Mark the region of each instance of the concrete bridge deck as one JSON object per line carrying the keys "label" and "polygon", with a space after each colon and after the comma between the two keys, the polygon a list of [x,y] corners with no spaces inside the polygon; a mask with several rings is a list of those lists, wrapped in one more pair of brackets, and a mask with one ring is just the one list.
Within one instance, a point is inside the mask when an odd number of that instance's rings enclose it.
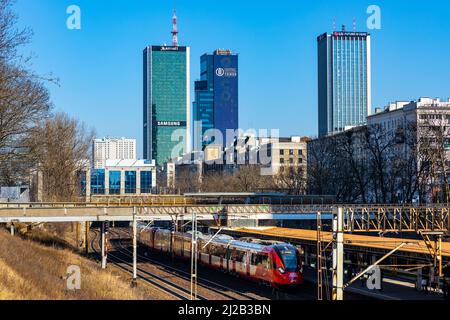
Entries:
{"label": "concrete bridge deck", "polygon": [[3,203],[0,207],[0,223],[19,222],[27,223],[44,222],[83,222],[106,221],[132,221],[135,213],[137,220],[145,221],[154,220],[160,221],[189,220],[194,212],[199,220],[218,220],[222,219],[231,220],[299,220],[314,219],[317,211],[328,211],[331,219],[331,207],[314,205],[302,206],[294,206],[284,205],[280,206],[266,205],[222,205],[218,206],[204,205],[182,205],[160,206],[148,206],[132,203],[125,205],[98,203],[31,203],[27,204]]}
{"label": "concrete bridge deck", "polygon": [[238,204],[216,205],[170,205],[162,206],[128,202],[128,204],[94,203],[0,203],[0,223],[17,222],[31,223],[38,222],[68,222],[101,221],[132,221],[135,212],[136,219],[145,221],[156,220],[171,221],[189,219],[195,212],[198,220],[277,220],[314,220],[319,211],[322,215],[322,219],[331,219],[333,212],[337,212],[338,206],[344,210],[344,231],[351,232],[374,232],[388,230],[402,232],[435,231],[450,231],[450,207],[436,205],[430,206],[361,205],[290,205],[256,204],[246,205]]}

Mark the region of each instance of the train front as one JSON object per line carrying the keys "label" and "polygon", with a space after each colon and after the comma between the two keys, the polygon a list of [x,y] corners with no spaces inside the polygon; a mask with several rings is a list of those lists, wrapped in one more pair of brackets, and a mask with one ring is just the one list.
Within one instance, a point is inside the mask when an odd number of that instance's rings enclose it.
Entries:
{"label": "train front", "polygon": [[286,244],[279,244],[273,246],[273,252],[272,250],[274,267],[273,272],[273,284],[279,289],[285,290],[294,289],[298,288],[303,283],[304,279],[302,272],[302,262],[301,255],[298,249],[292,245]]}

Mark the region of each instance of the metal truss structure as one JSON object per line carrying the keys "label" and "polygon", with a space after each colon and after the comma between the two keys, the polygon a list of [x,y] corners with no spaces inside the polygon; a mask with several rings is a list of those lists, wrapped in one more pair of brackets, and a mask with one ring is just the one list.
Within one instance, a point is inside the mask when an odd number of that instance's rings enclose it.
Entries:
{"label": "metal truss structure", "polygon": [[[425,241],[428,249],[432,258],[432,263],[439,276],[443,277],[442,254],[442,238],[444,234],[450,230],[450,207],[436,205],[432,206],[342,206],[333,209],[333,300],[343,300],[343,289],[360,277],[360,276],[406,244],[404,243],[386,255],[378,262],[372,265],[366,270],[359,274],[346,285],[343,285],[343,271],[344,257],[343,238],[342,236],[344,232],[414,232],[421,235]],[[434,240],[430,239],[434,236]]]}
{"label": "metal truss structure", "polygon": [[421,232],[440,231],[444,232],[450,230],[450,207],[439,206],[427,207],[423,206],[418,207],[408,206],[368,206],[348,207],[344,206],[344,232],[351,232]]}
{"label": "metal truss structure", "polygon": [[[326,205],[194,205],[156,205],[152,206],[135,204],[94,203],[0,203],[0,222],[9,222],[7,218],[17,218],[22,219],[29,218],[30,222],[44,221],[48,218],[53,220],[59,217],[65,221],[71,218],[81,218],[75,221],[84,221],[88,219],[99,220],[101,216],[108,217],[112,220],[126,220],[131,221],[133,216],[133,208],[137,208],[138,220],[153,219],[162,219],[177,220],[181,217],[190,216],[195,212],[200,219],[273,219],[276,215],[280,219],[292,219],[294,215],[300,216],[309,214],[314,216],[310,219],[314,219],[317,212],[322,212],[322,219],[331,219],[338,206]],[[445,232],[450,229],[450,207],[440,206],[430,206],[422,207],[418,206],[352,205],[339,206],[344,209],[344,232],[434,232],[438,231]]]}

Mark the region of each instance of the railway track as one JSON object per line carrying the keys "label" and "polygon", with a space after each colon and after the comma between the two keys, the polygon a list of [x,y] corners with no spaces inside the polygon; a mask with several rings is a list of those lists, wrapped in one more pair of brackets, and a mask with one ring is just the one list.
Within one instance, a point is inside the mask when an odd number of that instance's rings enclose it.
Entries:
{"label": "railway track", "polygon": [[[233,300],[258,300],[269,299],[257,295],[247,294],[202,277],[198,277],[198,284],[200,289],[210,291],[226,299]],[[166,270],[173,275],[186,280],[190,280],[190,274],[183,270],[174,267],[156,260],[147,257],[143,255],[138,254],[139,260],[143,261],[162,267]],[[111,235],[115,234],[118,238],[112,240],[117,240],[119,246],[121,251],[129,257],[132,258],[132,252],[127,245],[123,244],[124,240],[128,240],[131,236],[129,231],[122,230],[121,232],[114,230]],[[128,237],[124,239],[123,233]]]}
{"label": "railway track", "polygon": [[[138,253],[138,278],[148,284],[178,300],[186,300],[190,299],[190,290],[184,289],[190,285],[190,273],[171,265]],[[203,300],[270,300],[274,299],[279,300],[316,300],[314,292],[288,293],[275,291],[249,283],[243,283],[243,287],[249,292],[243,292],[237,289],[231,288],[215,281],[198,277],[198,299]],[[109,261],[119,268],[128,273],[132,274],[132,251],[129,243],[131,236],[130,230],[120,229],[109,229],[110,240],[110,244],[114,244],[115,251],[109,250],[108,255]],[[94,246],[97,244],[100,248],[99,241],[100,232],[97,230],[92,230],[96,237],[91,241],[94,252],[100,255],[98,250]],[[155,275],[155,272],[163,272],[173,277],[169,281],[167,276],[162,277]],[[179,282],[173,289],[174,281]]]}
{"label": "railway track", "polygon": [[[202,284],[211,290],[215,288],[220,289],[221,294],[225,299],[244,300],[316,300],[316,285],[304,283],[302,291],[297,292],[286,292],[280,291],[266,287],[262,287],[249,282],[243,282],[243,286],[247,287],[248,292],[244,293],[238,289],[234,289],[211,280],[204,278],[199,278],[199,285]],[[183,275],[190,278],[190,273],[174,267],[172,263],[165,263],[155,259],[150,258],[139,253],[138,256],[139,260],[148,262],[148,263],[162,267],[174,273],[177,277],[181,277]],[[132,238],[130,229],[114,229],[112,233],[119,237],[119,245],[123,248],[120,250],[125,250],[132,256],[132,251],[127,246],[123,244],[124,241],[128,241]],[[223,291],[227,291],[232,295],[230,297],[225,296]]]}
{"label": "railway track", "polygon": [[[138,266],[137,271],[137,277],[146,283],[151,285],[161,291],[173,297],[178,300],[190,300],[191,296],[190,290],[188,290],[180,286],[175,284],[164,278],[151,273],[144,269]],[[132,264],[127,261],[123,258],[116,254],[108,252],[108,257],[110,262],[120,269],[128,273],[133,274],[133,268]],[[91,242],[91,248],[96,254],[100,254],[96,246],[97,241],[101,241],[99,237],[100,232],[96,230],[93,230],[94,236]],[[198,300],[207,300],[207,298],[201,295],[197,295]]]}

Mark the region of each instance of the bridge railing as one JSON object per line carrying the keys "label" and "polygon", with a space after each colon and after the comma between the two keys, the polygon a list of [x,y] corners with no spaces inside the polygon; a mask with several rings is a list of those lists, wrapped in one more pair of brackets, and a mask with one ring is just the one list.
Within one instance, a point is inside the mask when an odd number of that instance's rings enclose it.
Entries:
{"label": "bridge railing", "polygon": [[0,203],[0,217],[32,217],[33,215],[41,217],[46,216],[56,217],[61,216],[66,217],[81,216],[118,215],[131,216],[135,206],[139,215],[148,216],[168,215],[172,216],[189,215],[193,213],[209,215],[216,215],[226,217],[239,217],[252,219],[252,215],[266,215],[315,214],[319,211],[323,214],[332,213],[339,207],[344,208],[344,228],[346,232],[354,232],[395,231],[399,232],[438,231],[450,231],[450,207],[442,205],[428,206],[363,205],[240,205],[163,205],[153,206],[134,204],[125,205],[102,203]]}

